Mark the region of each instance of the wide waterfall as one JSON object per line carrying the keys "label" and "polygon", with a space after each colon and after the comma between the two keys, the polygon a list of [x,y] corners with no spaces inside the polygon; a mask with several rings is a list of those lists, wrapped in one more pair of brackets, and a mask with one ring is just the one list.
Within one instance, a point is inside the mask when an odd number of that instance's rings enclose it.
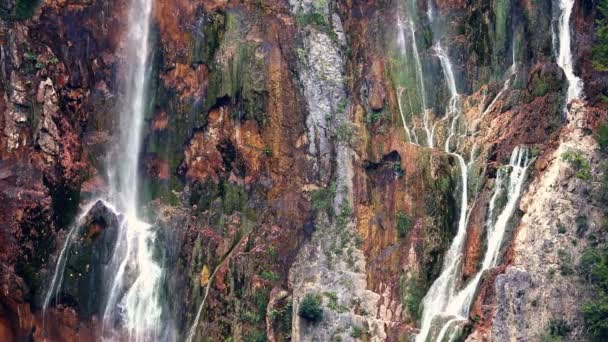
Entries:
{"label": "wide waterfall", "polygon": [[104,281],[106,302],[102,311],[102,333],[104,339],[115,340],[127,336],[128,340],[137,341],[157,340],[162,333],[160,321],[162,311],[159,294],[162,276],[162,269],[154,258],[153,248],[155,243],[156,234],[152,226],[141,219],[138,212],[139,176],[138,166],[142,140],[144,119],[148,105],[147,88],[150,70],[148,60],[150,52],[150,17],[152,12],[153,0],[132,0],[130,7],[128,20],[129,24],[125,39],[125,59],[123,74],[125,85],[125,96],[126,102],[120,112],[120,133],[107,170],[109,187],[107,200],[95,200],[85,207],[83,214],[73,225],[58,258],[54,274],[44,302],[44,310],[48,309],[52,299],[58,296],[62,284],[66,261],[76,231],[80,225],[82,220],[94,203],[100,202],[120,219],[117,238],[110,262],[106,265],[104,274],[109,275]]}
{"label": "wide waterfall", "polygon": [[567,92],[566,105],[570,103],[571,101],[582,97],[583,87],[583,81],[574,74],[574,64],[572,52],[572,43],[570,23],[573,7],[576,0],[558,0],[559,4],[559,14],[557,20],[557,37],[554,36],[554,44],[557,44],[557,63],[563,70],[568,81],[568,88]]}

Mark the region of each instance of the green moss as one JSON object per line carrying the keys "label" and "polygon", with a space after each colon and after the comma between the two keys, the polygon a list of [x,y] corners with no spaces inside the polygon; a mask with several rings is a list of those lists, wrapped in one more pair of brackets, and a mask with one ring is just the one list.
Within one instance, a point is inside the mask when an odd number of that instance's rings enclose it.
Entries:
{"label": "green moss", "polygon": [[194,33],[192,51],[192,63],[204,63],[208,64],[212,61],[216,51],[219,47],[224,35],[225,27],[225,16],[218,12],[202,17],[203,23]]}
{"label": "green moss", "polygon": [[406,237],[411,225],[411,219],[403,212],[397,212],[396,219],[395,218],[398,235],[399,238],[402,238]]}
{"label": "green moss", "polygon": [[419,277],[420,276],[406,277],[404,273],[400,278],[400,295],[402,303],[407,314],[410,317],[415,321],[420,320],[421,310],[421,303],[426,291],[424,284]]}

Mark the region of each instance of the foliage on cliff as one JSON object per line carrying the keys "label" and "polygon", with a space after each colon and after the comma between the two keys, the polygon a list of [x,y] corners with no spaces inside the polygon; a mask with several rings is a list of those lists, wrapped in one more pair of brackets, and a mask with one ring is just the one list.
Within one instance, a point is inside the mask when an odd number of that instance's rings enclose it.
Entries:
{"label": "foliage on cliff", "polygon": [[601,71],[608,71],[608,0],[600,0],[597,6],[598,14],[599,18],[596,22],[597,27],[596,34],[596,42],[593,48],[593,58],[592,60],[594,68]]}

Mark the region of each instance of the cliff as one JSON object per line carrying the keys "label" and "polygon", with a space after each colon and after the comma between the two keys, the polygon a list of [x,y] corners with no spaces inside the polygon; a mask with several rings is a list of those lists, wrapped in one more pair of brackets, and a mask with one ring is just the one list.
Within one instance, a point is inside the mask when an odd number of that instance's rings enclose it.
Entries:
{"label": "cliff", "polygon": [[[553,0],[335,0],[155,0],[150,15],[141,147],[136,160],[138,217],[151,225],[154,238],[144,243],[163,272],[159,285],[153,289],[162,323],[149,340],[237,341],[408,341],[412,339],[490,341],[561,339],[580,342],[593,338],[581,304],[595,299],[596,287],[578,268],[591,248],[602,250],[606,241],[606,213],[604,153],[596,137],[606,119],[608,76],[591,61],[598,38],[599,1],[574,0],[565,27],[561,21],[566,10]],[[118,303],[118,315],[108,319],[108,303],[113,303],[112,277],[118,271],[112,254],[120,248],[127,215],[110,201],[114,169],[129,161],[122,159],[125,122],[131,81],[123,66],[129,63],[130,0],[5,0],[0,8],[0,341],[98,341],[112,329],[112,340],[134,340]],[[141,269],[129,264],[118,296],[123,296]],[[565,48],[573,57],[564,65]],[[574,95],[575,78],[582,90]]]}

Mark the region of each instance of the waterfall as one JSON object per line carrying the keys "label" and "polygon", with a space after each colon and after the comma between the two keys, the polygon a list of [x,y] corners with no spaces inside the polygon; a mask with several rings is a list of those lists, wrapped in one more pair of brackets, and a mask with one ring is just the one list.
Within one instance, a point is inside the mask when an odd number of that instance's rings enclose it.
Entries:
{"label": "waterfall", "polygon": [[[489,202],[488,214],[486,221],[487,247],[481,267],[471,281],[460,291],[456,293],[454,288],[443,290],[443,293],[449,293],[449,297],[441,297],[430,291],[424,299],[425,314],[423,318],[423,325],[420,333],[417,337],[416,341],[426,341],[429,334],[434,316],[450,317],[441,327],[435,340],[442,341],[450,328],[454,329],[449,337],[448,341],[452,341],[457,335],[457,323],[468,321],[469,312],[478,285],[484,272],[497,266],[499,258],[500,249],[502,245],[508,224],[514,213],[521,194],[522,188],[525,181],[527,169],[532,164],[528,149],[524,147],[516,147],[512,152],[510,159],[509,166],[498,171],[493,194]],[[496,205],[500,197],[506,195],[507,202],[498,215],[495,216]],[[454,286],[458,279],[450,279],[446,276],[441,283]],[[432,313],[427,313],[428,308],[434,308]],[[449,251],[447,257],[451,257]],[[436,281],[431,288],[435,287]],[[457,256],[459,262],[461,257]],[[429,294],[434,296],[428,298]],[[457,272],[457,277],[461,274]]]}
{"label": "waterfall", "polygon": [[[146,92],[150,68],[148,63],[150,31],[150,20],[153,0],[132,0],[128,15],[129,25],[125,43],[126,58],[124,68],[126,102],[120,113],[120,133],[112,165],[107,168],[109,183],[108,200],[101,200],[103,204],[120,218],[118,237],[111,259],[104,272],[112,277],[105,280],[107,290],[105,308],[103,312],[102,329],[103,339],[114,340],[125,337],[119,330],[124,329],[130,341],[144,341],[157,340],[162,332],[160,317],[162,312],[159,295],[162,274],[162,270],[154,258],[153,247],[155,243],[156,235],[152,226],[139,218],[138,211],[138,166],[142,140],[142,132],[148,100]],[[75,222],[68,234],[64,245],[59,255],[52,280],[44,301],[43,310],[46,311],[52,299],[58,295],[63,281],[64,270],[72,241],[81,224],[82,219],[91,207],[92,203]]]}
{"label": "waterfall", "polygon": [[566,102],[566,107],[572,100],[582,98],[583,86],[583,81],[574,74],[574,65],[571,47],[571,35],[570,20],[575,0],[557,0],[559,3],[559,15],[557,19],[557,29],[558,37],[554,37],[554,44],[558,43],[557,50],[557,63],[563,70],[568,82],[568,86]]}
{"label": "waterfall", "polygon": [[433,283],[422,301],[423,309],[420,332],[416,337],[416,341],[421,342],[426,341],[434,317],[443,312],[454,296],[460,273],[460,265],[462,257],[462,252],[466,239],[468,200],[468,169],[463,157],[458,153],[450,151],[450,140],[456,134],[457,122],[460,117],[459,102],[460,96],[457,90],[453,68],[449,59],[439,42],[434,47],[436,55],[440,61],[451,96],[448,108],[448,115],[452,115],[452,121],[449,131],[449,135],[445,143],[445,151],[457,159],[461,175],[461,205],[457,232],[445,256],[441,274]]}
{"label": "waterfall", "polygon": [[[406,11],[407,19],[406,25],[401,17],[400,10],[397,11],[398,46],[407,63],[408,54],[405,30],[407,30],[409,35],[411,52],[414,60],[416,85],[421,101],[421,108],[423,112],[423,127],[426,137],[426,146],[433,148],[434,146],[433,138],[435,126],[431,126],[430,121],[430,111],[428,108],[428,101],[424,81],[425,78],[420,55],[416,39],[416,33],[415,22],[410,12],[416,13],[416,2],[410,2],[409,10]],[[404,89],[400,88],[398,92],[398,98],[400,111],[408,139],[411,143],[420,144],[416,135],[416,125],[410,130],[405,122],[405,117],[401,106],[400,99]],[[410,108],[413,122],[415,113],[410,101]]]}
{"label": "waterfall", "polygon": [[153,247],[156,236],[152,226],[140,219],[138,215],[138,164],[142,138],[142,131],[147,104],[147,81],[149,74],[148,56],[149,52],[150,19],[152,8],[152,0],[133,0],[129,13],[129,27],[126,44],[127,50],[126,72],[128,104],[121,114],[121,149],[118,153],[118,164],[115,173],[117,179],[110,178],[113,194],[118,199],[119,205],[126,217],[120,228],[119,239],[110,265],[118,266],[114,274],[103,318],[103,329],[113,326],[115,319],[119,316],[131,339],[136,341],[155,339],[159,334],[161,310],[159,291],[163,271],[153,256]]}

